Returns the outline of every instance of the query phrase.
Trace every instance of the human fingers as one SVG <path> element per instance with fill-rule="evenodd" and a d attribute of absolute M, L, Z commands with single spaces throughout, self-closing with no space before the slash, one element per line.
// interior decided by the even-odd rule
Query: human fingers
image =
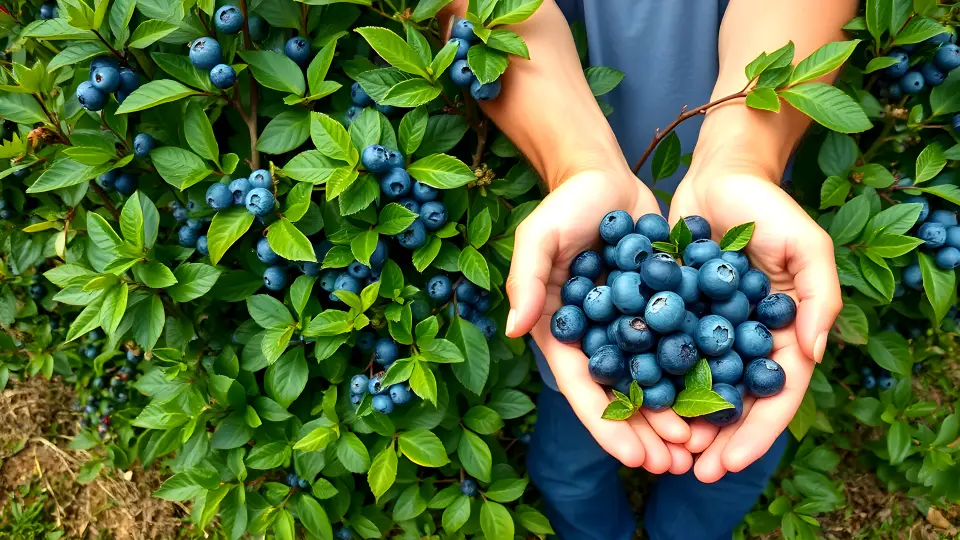
<path fill-rule="evenodd" d="M 627 420 L 626 424 L 633 428 L 646 453 L 645 459 L 642 465 L 644 469 L 653 474 L 662 474 L 670 469 L 672 462 L 671 454 L 666 444 L 648 423 L 643 415 L 634 415 Z"/>
<path fill-rule="evenodd" d="M 721 428 L 712 424 L 701 418 L 695 418 L 690 424 L 690 429 L 691 435 L 685 446 L 688 451 L 693 454 L 698 454 L 706 450 L 715 439 Z"/>
<path fill-rule="evenodd" d="M 558 238 L 556 230 L 552 228 L 547 220 L 543 218 L 544 214 L 535 211 L 516 230 L 513 254 L 509 274 L 505 284 L 510 303 L 510 309 L 506 324 L 506 335 L 510 337 L 519 337 L 529 332 L 543 315 L 551 269 L 558 250 Z"/>
<path fill-rule="evenodd" d="M 798 302 L 796 325 L 797 340 L 801 350 L 807 357 L 817 362 L 821 362 L 825 349 L 828 335 L 842 307 L 841 292 L 835 260 L 834 247 L 830 236 L 805 215 L 803 221 L 809 222 L 795 233 L 796 242 L 791 250 L 787 264 L 788 271 L 793 275 L 794 289 Z"/>
<path fill-rule="evenodd" d="M 713 483 L 719 481 L 728 471 L 724 465 L 722 460 L 724 449 L 735 434 L 737 430 L 751 410 L 754 402 L 754 398 L 745 398 L 744 403 L 744 414 L 738 422 L 720 429 L 715 439 L 698 457 L 693 467 L 694 473 L 698 480 L 705 483 Z"/>
<path fill-rule="evenodd" d="M 645 418 L 649 424 L 664 441 L 679 444 L 683 444 L 687 442 L 691 435 L 690 426 L 672 410 L 668 409 L 661 411 L 654 411 L 642 408 L 640 412 Z"/>

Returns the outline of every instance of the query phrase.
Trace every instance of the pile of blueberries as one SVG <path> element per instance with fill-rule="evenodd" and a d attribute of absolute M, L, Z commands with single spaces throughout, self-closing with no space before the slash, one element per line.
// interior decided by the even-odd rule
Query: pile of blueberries
<path fill-rule="evenodd" d="M 109 94 L 114 93 L 118 102 L 122 103 L 126 97 L 140 86 L 140 80 L 138 74 L 127 66 L 121 67 L 118 61 L 111 57 L 97 57 L 91 63 L 89 69 L 89 79 L 79 84 L 76 92 L 76 96 L 81 106 L 90 111 L 101 111 L 106 104 Z"/>
<path fill-rule="evenodd" d="M 956 35 L 951 32 L 945 32 L 932 37 L 917 45 L 908 45 L 893 49 L 888 55 L 897 62 L 883 69 L 883 74 L 887 80 L 887 84 L 881 87 L 881 92 L 890 98 L 897 99 L 905 94 L 909 95 L 918 94 L 926 88 L 938 86 L 944 82 L 950 72 L 960 66 L 960 48 L 956 44 Z M 922 59 L 911 58 L 912 54 Z"/>
<path fill-rule="evenodd" d="M 130 387 L 135 378 L 137 368 L 142 358 L 142 352 L 131 347 L 126 353 L 125 360 L 122 366 L 107 366 L 103 375 L 90 378 L 86 387 L 80 389 L 78 399 L 73 406 L 74 410 L 83 413 L 80 423 L 81 428 L 96 426 L 101 437 L 106 437 L 111 423 L 111 416 L 117 408 L 127 403 L 131 394 Z M 82 352 L 86 358 L 92 359 L 100 354 L 103 335 L 98 329 L 87 334 Z"/>
<path fill-rule="evenodd" d="M 460 87 L 468 88 L 472 97 L 478 101 L 486 101 L 494 99 L 501 93 L 501 83 L 499 79 L 487 84 L 481 84 L 470 68 L 467 59 L 469 49 L 478 39 L 474 31 L 474 24 L 465 19 L 459 19 L 454 23 L 449 41 L 457 44 L 457 50 L 455 60 L 450 69 L 450 77 L 453 83 Z"/>
<path fill-rule="evenodd" d="M 384 387 L 382 383 L 385 372 L 399 357 L 399 348 L 397 343 L 389 337 L 375 337 L 374 333 L 364 332 L 359 335 L 357 345 L 360 350 L 367 353 L 372 353 L 374 362 L 383 367 L 384 371 L 369 377 L 363 374 L 357 374 L 350 379 L 350 390 L 351 402 L 356 405 L 360 403 L 364 396 L 368 394 L 372 396 L 372 406 L 378 413 L 389 414 L 393 412 L 396 406 L 402 406 L 411 402 L 413 394 L 408 383 L 400 383 Z"/>
<path fill-rule="evenodd" d="M 710 224 L 699 215 L 684 218 L 694 240 L 683 249 L 681 266 L 669 253 L 654 252 L 652 242 L 669 242 L 670 229 L 663 216 L 648 213 L 635 222 L 626 211 L 612 211 L 603 218 L 599 232 L 605 244 L 601 253 L 585 250 L 572 261 L 569 279 L 561 289 L 563 305 L 551 318 L 551 331 L 561 343 L 578 343 L 589 360 L 589 371 L 596 382 L 627 393 L 633 380 L 643 389 L 643 406 L 656 411 L 672 407 L 686 375 L 705 355 L 712 374 L 713 390 L 735 407 L 704 415 L 706 420 L 719 426 L 733 423 L 740 419 L 745 392 L 764 398 L 779 393 L 785 385 L 785 373 L 779 365 L 768 357 L 774 347 L 770 329 L 784 328 L 796 318 L 795 300 L 783 293 L 770 293 L 770 281 L 762 271 L 750 268 L 748 257 L 740 251 L 724 251 L 712 240 Z M 606 271 L 605 280 L 596 285 Z"/>
<path fill-rule="evenodd" d="M 937 266 L 946 270 L 951 270 L 960 266 L 960 228 L 956 212 L 952 210 L 942 209 L 931 210 L 930 205 L 926 198 L 922 196 L 912 196 L 903 201 L 907 203 L 917 203 L 923 205 L 917 221 L 915 236 L 924 241 L 921 248 L 932 252 Z M 919 291 L 923 291 L 923 282 L 919 263 L 915 261 L 903 269 L 902 280 L 907 287 Z M 899 284 L 894 297 L 903 295 L 904 290 Z"/>

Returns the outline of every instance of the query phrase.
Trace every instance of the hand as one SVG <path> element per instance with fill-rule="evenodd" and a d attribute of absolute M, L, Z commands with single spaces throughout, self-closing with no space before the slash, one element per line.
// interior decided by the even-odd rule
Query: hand
<path fill-rule="evenodd" d="M 798 303 L 798 315 L 794 324 L 774 332 L 774 351 L 770 357 L 780 364 L 786 373 L 786 386 L 780 394 L 764 399 L 744 398 L 744 415 L 738 423 L 719 429 L 702 420 L 695 420 L 687 447 L 692 453 L 702 453 L 694 467 L 695 474 L 702 482 L 716 482 L 727 472 L 739 472 L 762 456 L 791 421 L 803 398 L 816 362 L 822 359 L 829 331 L 842 306 L 840 289 L 831 238 L 781 188 L 762 173 L 743 171 L 724 173 L 708 166 L 693 168 L 681 184 L 672 201 L 669 221 L 673 223 L 685 216 L 700 215 L 710 222 L 713 239 L 719 241 L 727 229 L 748 222 L 756 222 L 755 232 L 745 251 L 754 267 L 764 271 L 770 278 L 772 291 L 787 293 Z"/>
<path fill-rule="evenodd" d="M 511 307 L 506 330 L 507 336 L 518 337 L 530 332 L 544 354 L 557 381 L 559 389 L 567 398 L 580 420 L 604 449 L 627 466 L 636 467 L 643 466 L 652 473 L 685 472 L 692 465 L 692 456 L 682 445 L 691 436 L 688 425 L 672 411 L 656 413 L 645 409 L 626 422 L 601 419 L 601 415 L 611 400 L 606 391 L 592 380 L 588 370 L 588 360 L 576 344 L 564 344 L 554 338 L 550 329 L 551 316 L 561 306 L 560 289 L 569 277 L 569 264 L 581 251 L 596 248 L 599 243 L 598 225 L 606 213 L 619 209 L 627 210 L 634 218 L 659 210 L 656 201 L 648 189 L 627 170 L 614 173 L 592 170 L 573 175 L 551 192 L 517 229 L 511 267 L 506 285 Z"/>

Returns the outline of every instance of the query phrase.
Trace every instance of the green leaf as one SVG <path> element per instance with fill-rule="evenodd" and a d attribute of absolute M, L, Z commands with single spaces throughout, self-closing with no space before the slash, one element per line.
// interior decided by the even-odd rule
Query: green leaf
<path fill-rule="evenodd" d="M 484 493 L 487 498 L 502 503 L 512 502 L 520 498 L 523 494 L 529 482 L 527 479 L 519 478 L 495 480 Z"/>
<path fill-rule="evenodd" d="M 724 234 L 720 242 L 720 246 L 722 250 L 737 251 L 744 249 L 751 239 L 755 229 L 755 222 L 749 222 L 731 228 Z"/>
<path fill-rule="evenodd" d="M 679 252 L 682 252 L 688 244 L 692 242 L 692 234 L 685 220 L 681 218 L 675 224 L 671 231 L 669 238 L 671 242 L 677 246 Z"/>
<path fill-rule="evenodd" d="M 896 58 L 888 56 L 879 56 L 871 59 L 867 64 L 863 72 L 867 74 L 875 72 L 897 64 L 900 61 Z"/>
<path fill-rule="evenodd" d="M 286 217 L 282 217 L 269 226 L 267 237 L 270 247 L 284 259 L 292 261 L 301 261 L 318 262 L 312 245 L 308 238 L 292 223 Z"/>
<path fill-rule="evenodd" d="M 397 455 L 392 443 L 382 450 L 374 459 L 367 475 L 368 482 L 377 502 L 390 488 L 396 480 L 398 463 Z"/>
<path fill-rule="evenodd" d="M 336 450 L 337 457 L 343 466 L 349 471 L 355 474 L 361 474 L 367 472 L 371 464 L 370 458 L 367 449 L 357 436 L 351 432 L 347 432 L 342 435 Z"/>
<path fill-rule="evenodd" d="M 269 328 L 292 325 L 295 321 L 285 305 L 278 300 L 268 295 L 262 294 L 253 296 L 246 298 L 246 307 L 252 319 L 261 327 L 265 329 Z"/>
<path fill-rule="evenodd" d="M 161 289 L 175 285 L 177 281 L 172 271 L 165 265 L 157 261 L 148 261 L 133 267 L 136 279 L 148 287 L 156 289 Z"/>
<path fill-rule="evenodd" d="M 417 215 L 399 204 L 395 203 L 388 203 L 380 212 L 378 220 L 378 224 L 375 230 L 380 233 L 391 236 L 396 235 L 405 230 L 417 219 Z"/>
<path fill-rule="evenodd" d="M 187 106 L 183 124 L 184 132 L 184 137 L 187 141 L 191 149 L 205 159 L 219 163 L 219 147 L 210 121 L 197 101 L 191 101 Z"/>
<path fill-rule="evenodd" d="M 848 343 L 863 345 L 868 343 L 868 333 L 869 327 L 867 319 L 861 308 L 855 304 L 845 303 L 842 308 L 833 328 L 831 333 L 836 337 Z"/>
<path fill-rule="evenodd" d="M 489 447 L 480 437 L 471 431 L 464 429 L 457 451 L 461 464 L 469 475 L 483 482 L 490 482 L 492 465 L 492 459 Z"/>
<path fill-rule="evenodd" d="M 110 169 L 109 165 L 103 166 L 95 166 L 85 165 L 71 159 L 59 159 L 50 167 L 31 185 L 26 189 L 26 193 L 39 193 L 72 186 L 85 182 Z M 0 116 L 4 116 L 1 108 Z"/>
<path fill-rule="evenodd" d="M 354 150 L 347 130 L 338 122 L 325 114 L 313 111 L 310 115 L 310 137 L 317 149 L 324 155 L 334 159 L 346 162 L 352 161 L 351 156 Z"/>
<path fill-rule="evenodd" d="M 468 280 L 481 287 L 488 290 L 490 289 L 490 272 L 485 258 L 472 246 L 465 246 L 461 252 L 458 261 L 459 266 L 461 271 Z"/>
<path fill-rule="evenodd" d="M 339 310 L 327 310 L 317 315 L 307 326 L 304 335 L 308 337 L 321 336 L 332 336 L 342 334 L 348 332 L 352 327 L 347 313 Z"/>
<path fill-rule="evenodd" d="M 351 242 L 351 250 L 356 260 L 367 266 L 370 266 L 370 258 L 375 250 L 378 242 L 379 236 L 375 230 L 369 230 L 359 233 Z"/>
<path fill-rule="evenodd" d="M 947 28 L 931 19 L 923 17 L 916 17 L 911 20 L 897 35 L 894 43 L 898 45 L 906 45 L 919 43 L 942 33 L 948 32 Z"/>
<path fill-rule="evenodd" d="M 293 449 L 298 451 L 309 452 L 320 451 L 339 438 L 339 430 L 334 427 L 328 426 L 319 426 L 311 431 L 301 438 L 294 444 Z"/>
<path fill-rule="evenodd" d="M 295 149 L 302 145 L 311 135 L 311 114 L 305 109 L 294 109 L 285 111 L 276 116 L 266 125 L 257 142 L 257 150 L 271 154 L 281 154 Z M 283 172 L 287 172 L 286 167 Z"/>
<path fill-rule="evenodd" d="M 870 357 L 881 367 L 889 371 L 903 375 L 908 375 L 911 371 L 913 363 L 909 345 L 904 337 L 894 332 L 881 332 L 870 336 L 867 345 L 867 351 Z"/>
<path fill-rule="evenodd" d="M 913 445 L 909 425 L 903 420 L 898 420 L 891 425 L 887 437 L 887 450 L 891 465 L 895 466 L 901 464 L 912 452 Z"/>
<path fill-rule="evenodd" d="M 237 53 L 248 65 L 256 80 L 265 87 L 283 92 L 289 92 L 302 97 L 307 89 L 302 69 L 292 60 L 285 55 L 268 50 L 255 51 L 247 50 L 242 50 Z"/>
<path fill-rule="evenodd" d="M 685 388 L 700 388 L 711 389 L 713 384 L 712 379 L 712 373 L 708 362 L 704 359 L 700 359 L 691 371 L 685 375 Z"/>
<path fill-rule="evenodd" d="M 851 189 L 851 184 L 847 179 L 836 176 L 831 176 L 822 184 L 820 197 L 821 199 L 820 208 L 823 209 L 835 206 L 839 206 L 843 205 Z"/>
<path fill-rule="evenodd" d="M 173 77 L 190 86 L 212 92 L 215 89 L 209 79 L 209 74 L 193 66 L 187 55 L 169 53 L 153 52 L 150 56 L 161 69 Z"/>
<path fill-rule="evenodd" d="M 869 252 L 858 253 L 862 273 L 865 279 L 888 301 L 892 300 L 895 287 L 895 279 L 891 270 L 885 260 Z"/>
<path fill-rule="evenodd" d="M 422 272 L 435 260 L 440 251 L 442 244 L 441 238 L 435 236 L 431 236 L 426 244 L 414 250 L 412 261 L 417 271 Z"/>
<path fill-rule="evenodd" d="M 351 167 L 345 167 L 343 163 L 324 156 L 319 150 L 308 150 L 297 155 L 286 164 L 283 169 L 283 174 L 297 181 L 310 183 L 316 185 L 324 184 L 329 182 L 338 185 L 338 195 L 348 188 L 350 184 L 343 185 L 343 179 L 357 178 L 355 170 Z"/>
<path fill-rule="evenodd" d="M 870 240 L 866 251 L 878 257 L 887 258 L 893 258 L 905 255 L 924 243 L 924 241 L 919 239 L 898 234 L 888 234 L 884 233 Z"/>
<path fill-rule="evenodd" d="M 214 216 L 207 234 L 209 254 L 211 260 L 214 264 L 218 263 L 226 252 L 250 227 L 255 219 L 244 207 L 237 206 L 219 212 Z"/>
<path fill-rule="evenodd" d="M 944 184 L 928 187 L 923 187 L 915 188 L 922 192 L 935 195 L 944 199 L 954 204 L 960 204 L 960 187 L 950 184 Z"/>
<path fill-rule="evenodd" d="M 906 233 L 916 224 L 922 210 L 922 205 L 918 203 L 901 203 L 890 207 L 880 212 L 869 221 L 867 226 L 868 236 L 873 236 L 872 233 L 883 229 L 884 234 L 899 235 Z M 871 240 L 871 245 L 877 240 Z"/>
<path fill-rule="evenodd" d="M 409 380 L 409 384 L 416 395 L 436 406 L 437 400 L 437 384 L 435 376 L 429 365 L 424 362 L 416 361 L 414 365 L 413 371 Z M 395 339 L 397 338 L 396 334 L 391 332 Z"/>
<path fill-rule="evenodd" d="M 861 232 L 865 226 L 869 218 L 870 210 L 870 202 L 863 194 L 852 199 L 842 206 L 834 218 L 831 224 L 828 232 L 833 239 L 836 245 L 846 244 L 854 240 Z"/>
<path fill-rule="evenodd" d="M 867 186 L 879 189 L 887 188 L 893 184 L 896 180 L 890 172 L 882 165 L 870 163 L 853 169 L 853 173 L 858 173 L 862 175 L 861 183 Z"/>
<path fill-rule="evenodd" d="M 589 86 L 594 96 L 601 96 L 613 90 L 621 82 L 625 75 L 623 72 L 612 68 L 601 66 L 592 66 L 584 69 L 584 74 L 587 80 Z"/>
<path fill-rule="evenodd" d="M 508 55 L 503 52 L 481 44 L 477 44 L 469 48 L 467 59 L 470 69 L 482 84 L 488 84 L 494 82 L 506 71 L 508 64 Z"/>
<path fill-rule="evenodd" d="M 478 433 L 486 435 L 491 435 L 496 433 L 503 427 L 504 423 L 500 416 L 493 410 L 484 406 L 479 405 L 471 408 L 463 415 L 463 422 L 466 427 Z"/>
<path fill-rule="evenodd" d="M 680 164 L 681 144 L 679 138 L 675 132 L 671 132 L 665 139 L 661 141 L 654 153 L 651 168 L 654 180 L 660 180 L 668 177 L 674 174 L 677 170 Z"/>
<path fill-rule="evenodd" d="M 488 500 L 483 503 L 480 516 L 480 525 L 486 539 L 493 540 L 512 540 L 514 537 L 515 528 L 513 520 L 508 510 L 501 504 Z"/>
<path fill-rule="evenodd" d="M 196 154 L 178 147 L 166 146 L 153 150 L 150 154 L 153 164 L 162 178 L 173 187 L 184 190 L 198 183 L 213 172 Z"/>
<path fill-rule="evenodd" d="M 442 91 L 442 87 L 437 83 L 432 83 L 422 79 L 410 79 L 398 83 L 390 88 L 379 103 L 400 107 L 415 107 L 426 104 L 438 97 Z"/>
<path fill-rule="evenodd" d="M 931 115 L 936 116 L 950 114 L 960 112 L 960 72 L 953 70 L 949 74 L 945 82 L 942 84 L 933 88 L 930 93 L 930 98 Z"/>
<path fill-rule="evenodd" d="M 500 51 L 518 56 L 528 60 L 530 59 L 528 47 L 522 38 L 512 31 L 501 29 L 493 29 L 486 41 L 487 46 Z"/>
<path fill-rule="evenodd" d="M 866 24 L 869 32 L 878 43 L 881 36 L 888 27 L 888 22 L 891 18 L 892 3 L 888 0 L 867 0 L 865 11 Z"/>
<path fill-rule="evenodd" d="M 138 323 L 133 328 L 133 337 L 142 348 L 149 351 L 153 349 L 162 332 L 165 320 L 163 304 L 160 296 L 152 295 L 149 298 L 138 303 L 125 315 Z"/>
<path fill-rule="evenodd" d="M 385 28 L 373 27 L 362 27 L 354 29 L 357 33 L 361 34 L 374 50 L 385 60 L 394 67 L 402 71 L 425 78 L 429 77 L 426 71 L 426 65 L 414 49 L 395 33 Z"/>
<path fill-rule="evenodd" d="M 550 525 L 548 519 L 542 514 L 532 507 L 525 505 L 518 505 L 513 514 L 514 519 L 523 527 L 532 533 L 540 535 L 553 535 L 555 532 Z"/>
<path fill-rule="evenodd" d="M 269 397 L 286 409 L 302 392 L 306 385 L 308 377 L 308 369 L 304 355 L 303 349 L 298 347 L 286 352 L 275 362 L 267 368 L 264 378 L 264 386 Z"/>
<path fill-rule="evenodd" d="M 47 72 L 52 72 L 61 67 L 72 65 L 88 59 L 108 52 L 106 48 L 99 42 L 81 42 L 63 49 L 51 60 L 47 66 Z"/>
<path fill-rule="evenodd" d="M 540 6 L 543 0 L 499 0 L 493 10 L 492 17 L 486 27 L 493 27 L 499 25 L 516 24 L 527 20 Z M 488 534 L 488 539 L 495 540 Z M 510 536 L 512 539 L 512 532 Z"/>
<path fill-rule="evenodd" d="M 858 133 L 871 128 L 872 124 L 858 103 L 840 90 L 832 86 L 822 83 L 808 83 L 778 91 L 779 95 L 793 106 L 822 125 L 834 131 L 845 133 Z"/>
<path fill-rule="evenodd" d="M 957 284 L 955 271 L 942 269 L 936 265 L 933 258 L 926 253 L 917 252 L 922 275 L 924 292 L 932 307 L 937 321 L 942 321 L 950 307 L 954 304 L 956 297 Z"/>
<path fill-rule="evenodd" d="M 442 515 L 442 525 L 445 531 L 449 533 L 453 533 L 457 531 L 466 524 L 470 517 L 471 513 L 471 499 L 464 494 L 458 494 L 450 505 L 444 511 Z"/>
<path fill-rule="evenodd" d="M 161 79 L 146 83 L 131 93 L 117 109 L 116 114 L 125 114 L 143 110 L 201 93 L 176 81 L 165 79 Z"/>
<path fill-rule="evenodd" d="M 206 490 L 195 481 L 189 473 L 179 473 L 172 476 L 167 479 L 158 490 L 153 493 L 154 497 L 171 501 L 187 501 L 200 494 Z"/>
<path fill-rule="evenodd" d="M 119 283 L 103 294 L 103 302 L 100 314 L 100 324 L 107 335 L 113 336 L 117 329 L 122 319 L 127 307 L 128 297 L 128 288 L 126 284 Z"/>
<path fill-rule="evenodd" d="M 407 171 L 411 177 L 427 185 L 440 189 L 451 189 L 462 186 L 470 182 L 476 181 L 476 177 L 468 166 L 457 158 L 444 154 L 434 154 L 416 161 L 407 167 Z"/>
<path fill-rule="evenodd" d="M 914 184 L 919 184 L 930 180 L 937 176 L 946 166 L 946 158 L 942 146 L 938 143 L 932 143 L 925 148 L 918 156 L 916 162 L 916 168 Z"/>
<path fill-rule="evenodd" d="M 305 494 L 301 494 L 296 500 L 297 512 L 297 517 L 303 525 L 314 537 L 322 539 L 333 539 L 332 527 L 328 515 L 322 506 L 313 498 Z"/>
<path fill-rule="evenodd" d="M 423 0 L 418 2 L 413 12 L 412 17 L 413 21 L 420 22 L 432 18 L 446 5 L 450 3 L 453 0 Z"/>
<path fill-rule="evenodd" d="M 404 115 L 398 130 L 399 148 L 404 155 L 412 156 L 420 146 L 425 134 L 429 117 L 425 108 L 418 107 Z"/>
<path fill-rule="evenodd" d="M 673 406 L 673 410 L 679 415 L 683 417 L 696 417 L 722 410 L 733 408 L 734 406 L 713 390 L 705 388 L 687 388 L 680 392 Z"/>
<path fill-rule="evenodd" d="M 428 430 L 421 429 L 403 432 L 398 437 L 399 450 L 411 461 L 420 466 L 437 468 L 445 465 L 450 462 L 443 444 L 437 436 Z"/>
<path fill-rule="evenodd" d="M 144 49 L 178 29 L 178 25 L 172 24 L 164 21 L 154 20 L 146 20 L 140 23 L 131 36 L 127 45 L 129 48 Z"/>
<path fill-rule="evenodd" d="M 775 90 L 771 88 L 763 87 L 758 87 L 749 91 L 746 97 L 745 102 L 748 107 L 775 112 L 779 112 L 780 108 L 780 99 Z"/>
<path fill-rule="evenodd" d="M 851 40 L 853 41 L 834 42 L 828 43 L 822 46 L 806 58 L 798 63 L 790 77 L 789 84 L 793 85 L 821 77 L 838 69 L 852 54 L 861 40 Z"/>
<path fill-rule="evenodd" d="M 287 442 L 277 441 L 264 444 L 259 444 L 253 447 L 244 461 L 246 466 L 251 469 L 264 470 L 271 469 L 280 466 L 285 459 L 285 452 L 288 452 Z"/>
<path fill-rule="evenodd" d="M 310 63 L 307 69 L 307 79 L 311 95 L 317 96 L 327 75 L 334 56 L 337 43 L 337 39 L 333 39 L 325 45 L 317 54 Z"/>
<path fill-rule="evenodd" d="M 601 418 L 609 420 L 613 420 L 620 421 L 629 419 L 638 409 L 632 405 L 619 400 L 615 400 L 608 405 L 602 414 Z"/>

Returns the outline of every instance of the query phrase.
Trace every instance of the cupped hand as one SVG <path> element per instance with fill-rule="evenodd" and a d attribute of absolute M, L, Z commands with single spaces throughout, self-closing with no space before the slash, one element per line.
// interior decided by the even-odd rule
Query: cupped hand
<path fill-rule="evenodd" d="M 692 433 L 686 447 L 693 453 L 702 453 L 694 466 L 695 475 L 703 482 L 715 482 L 728 472 L 739 472 L 764 455 L 791 420 L 801 403 L 816 363 L 822 359 L 829 332 L 842 306 L 832 240 L 788 194 L 762 174 L 736 173 L 725 174 L 705 168 L 699 174 L 692 171 L 683 181 L 672 199 L 669 222 L 674 223 L 685 216 L 700 215 L 710 222 L 713 240 L 719 241 L 729 228 L 748 222 L 756 222 L 754 235 L 745 250 L 753 267 L 765 272 L 770 279 L 772 291 L 789 294 L 798 303 L 798 313 L 795 323 L 773 332 L 775 347 L 770 357 L 780 364 L 786 373 L 786 386 L 779 395 L 761 399 L 745 398 L 743 416 L 738 423 L 719 429 L 699 419 L 691 425 Z"/>
<path fill-rule="evenodd" d="M 645 409 L 626 422 L 601 419 L 602 414 L 611 400 L 606 390 L 592 380 L 588 370 L 588 360 L 577 344 L 563 344 L 553 337 L 550 329 L 551 315 L 561 307 L 560 289 L 569 277 L 569 264 L 582 251 L 600 246 L 598 226 L 604 216 L 612 210 L 627 210 L 635 219 L 644 214 L 658 212 L 657 203 L 650 191 L 628 171 L 623 172 L 589 171 L 576 173 L 551 192 L 517 229 L 511 266 L 506 285 L 511 307 L 506 330 L 507 336 L 518 337 L 529 332 L 540 347 L 556 379 L 560 391 L 567 399 L 580 420 L 605 450 L 627 466 L 644 468 L 654 473 L 685 472 L 692 463 L 691 455 L 683 446 L 690 436 L 688 424 L 671 411 L 656 413 Z"/>

